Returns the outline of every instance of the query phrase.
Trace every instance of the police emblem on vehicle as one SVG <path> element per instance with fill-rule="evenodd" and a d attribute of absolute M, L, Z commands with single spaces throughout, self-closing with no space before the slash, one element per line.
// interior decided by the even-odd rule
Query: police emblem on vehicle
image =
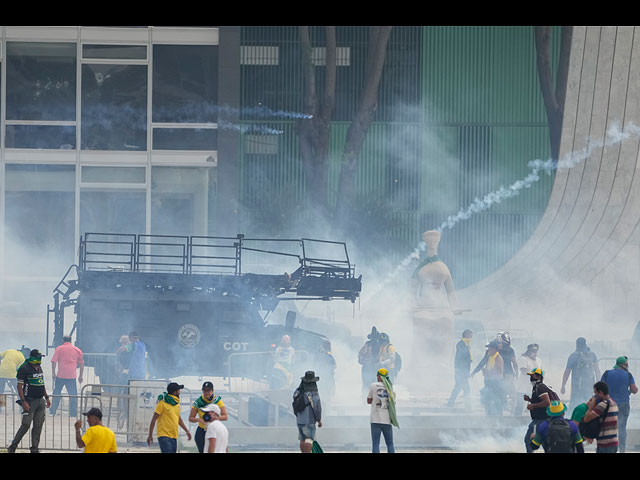
<path fill-rule="evenodd" d="M 190 348 L 196 346 L 200 342 L 201 334 L 199 329 L 196 325 L 190 324 L 185 324 L 179 328 L 177 335 L 179 343 L 184 346 Z"/>

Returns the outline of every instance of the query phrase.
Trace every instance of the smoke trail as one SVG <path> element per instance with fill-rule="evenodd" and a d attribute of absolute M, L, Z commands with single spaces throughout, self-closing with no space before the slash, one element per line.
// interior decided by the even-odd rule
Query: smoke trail
<path fill-rule="evenodd" d="M 477 198 L 467 207 L 460 210 L 457 214 L 449 216 L 436 230 L 441 232 L 445 229 L 451 229 L 461 221 L 467 220 L 477 213 L 484 211 L 505 200 L 518 195 L 524 188 L 529 188 L 541 178 L 539 173 L 543 172 L 549 175 L 555 170 L 566 170 L 589 158 L 596 149 L 607 147 L 622 143 L 632 137 L 640 137 L 640 128 L 632 123 L 621 130 L 619 124 L 616 123 L 609 127 L 604 140 L 593 140 L 589 137 L 584 148 L 580 150 L 567 153 L 556 163 L 550 158 L 544 161 L 539 159 L 533 160 L 527 164 L 531 171 L 524 179 L 518 180 L 507 187 L 501 186 L 498 190 L 488 193 L 481 198 Z M 373 299 L 377 293 L 411 263 L 414 259 L 419 258 L 420 252 L 426 250 L 426 245 L 423 241 L 406 257 L 397 266 L 382 282 L 375 286 L 369 295 Z"/>

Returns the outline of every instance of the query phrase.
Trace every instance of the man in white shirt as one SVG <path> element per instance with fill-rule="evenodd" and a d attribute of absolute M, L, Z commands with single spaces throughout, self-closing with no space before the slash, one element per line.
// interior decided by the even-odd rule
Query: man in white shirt
<path fill-rule="evenodd" d="M 228 453 L 228 439 L 229 435 L 227 430 L 222 421 L 218 420 L 221 412 L 219 406 L 213 403 L 212 403 L 200 408 L 206 415 L 201 419 L 202 427 L 206 430 L 205 439 L 207 442 L 207 453 Z"/>
<path fill-rule="evenodd" d="M 371 425 L 372 447 L 372 453 L 380 453 L 380 435 L 384 436 L 385 441 L 388 453 L 395 453 L 393 439 L 392 426 L 397 424 L 397 420 L 395 410 L 395 397 L 387 369 L 382 368 L 377 371 L 377 381 L 371 384 L 367 398 L 367 403 L 371 405 L 370 421 Z"/>

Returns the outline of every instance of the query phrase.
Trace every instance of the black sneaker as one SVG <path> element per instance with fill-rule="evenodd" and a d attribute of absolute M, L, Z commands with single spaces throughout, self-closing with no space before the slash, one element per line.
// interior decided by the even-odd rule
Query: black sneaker
<path fill-rule="evenodd" d="M 10 445 L 11 446 L 7 447 L 7 453 L 8 453 L 12 454 L 16 452 L 16 446 Z"/>

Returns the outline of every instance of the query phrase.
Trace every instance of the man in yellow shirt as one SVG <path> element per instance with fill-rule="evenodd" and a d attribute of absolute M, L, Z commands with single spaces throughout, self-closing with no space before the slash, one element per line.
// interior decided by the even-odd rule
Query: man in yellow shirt
<path fill-rule="evenodd" d="M 173 382 L 167 386 L 167 391 L 159 396 L 149 428 L 149 435 L 147 441 L 148 445 L 153 444 L 153 431 L 157 421 L 157 431 L 158 443 L 162 453 L 177 453 L 178 425 L 186 432 L 188 440 L 191 440 L 191 434 L 180 416 L 180 396 L 183 386 Z"/>
<path fill-rule="evenodd" d="M 25 362 L 25 357 L 19 350 L 9 349 L 0 354 L 0 393 L 3 393 L 7 384 L 11 392 L 17 392 L 17 379 L 16 377 L 18 368 Z"/>
<path fill-rule="evenodd" d="M 74 424 L 76 432 L 76 441 L 78 448 L 84 448 L 84 453 L 117 453 L 117 447 L 114 433 L 107 427 L 102 424 L 102 413 L 100 409 L 96 408 L 92 408 L 87 412 L 82 414 L 87 416 L 87 422 L 90 426 L 82 437 L 81 434 L 82 421 L 79 420 Z"/>

